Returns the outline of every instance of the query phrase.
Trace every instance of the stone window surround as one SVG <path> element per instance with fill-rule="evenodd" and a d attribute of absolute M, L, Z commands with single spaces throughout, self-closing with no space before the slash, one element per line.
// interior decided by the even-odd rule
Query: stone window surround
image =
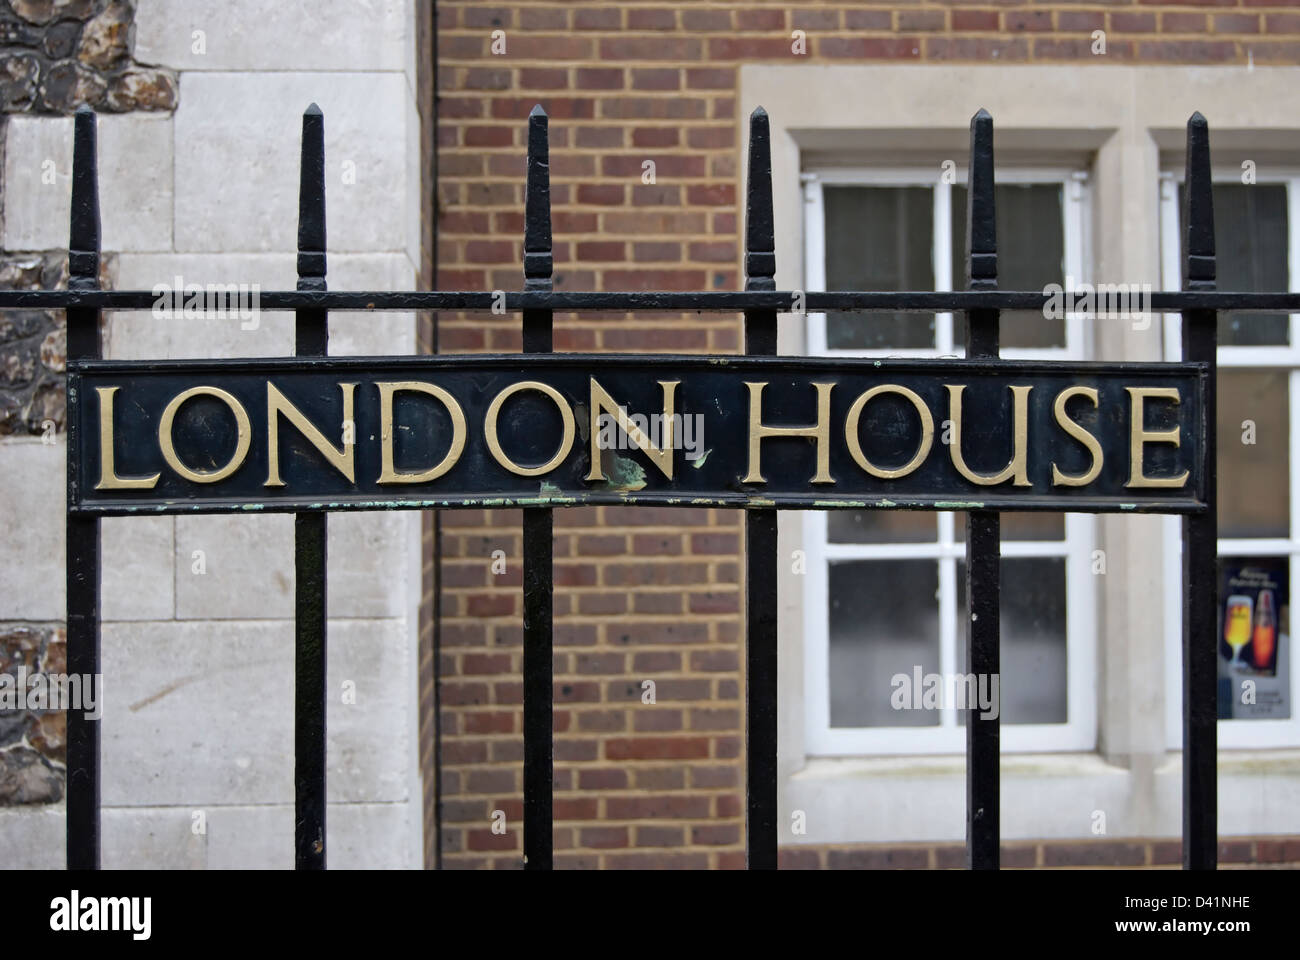
<path fill-rule="evenodd" d="M 771 117 L 778 289 L 803 287 L 802 168 L 830 153 L 891 164 L 950 155 L 964 168 L 969 149 L 969 117 L 981 106 L 994 115 L 997 156 L 1004 162 L 1080 164 L 1092 171 L 1090 260 L 1097 282 L 1161 282 L 1159 174 L 1181 155 L 1186 120 L 1197 109 L 1209 119 L 1216 166 L 1254 158 L 1261 169 L 1300 157 L 1300 130 L 1291 108 L 1300 68 L 983 65 L 750 66 L 741 67 L 738 125 L 745 136 L 749 112 L 761 104 Z M 1177 835 L 1181 828 L 1181 753 L 1165 749 L 1164 611 L 1144 598 L 1164 593 L 1161 517 L 1097 517 L 1097 538 L 1115 574 L 1098 601 L 1098 751 L 1003 757 L 1002 804 L 1005 839 L 1090 835 L 1093 810 L 1107 811 L 1109 835 Z M 799 580 L 786 574 L 781 585 L 779 765 L 785 823 L 796 809 L 806 813 L 807 833 L 792 842 L 817 843 L 962 839 L 965 821 L 964 757 L 825 758 L 807 756 L 803 725 L 803 612 Z M 1238 751 L 1220 755 L 1220 833 L 1298 832 L 1300 812 L 1285 800 L 1300 791 L 1300 750 Z M 1164 356 L 1159 322 L 1138 333 L 1125 324 L 1093 327 L 1089 355 L 1102 359 L 1159 360 Z M 781 516 L 780 547 L 783 556 L 800 547 L 800 516 L 790 512 Z M 805 351 L 798 322 L 781 318 L 779 352 L 795 354 Z M 1260 762 L 1268 762 L 1269 778 L 1260 777 Z"/>

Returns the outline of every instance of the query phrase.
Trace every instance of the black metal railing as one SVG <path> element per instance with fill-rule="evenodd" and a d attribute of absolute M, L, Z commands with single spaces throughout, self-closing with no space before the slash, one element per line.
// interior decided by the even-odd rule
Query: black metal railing
<path fill-rule="evenodd" d="M 986 510 L 970 510 L 966 515 L 966 595 L 969 599 L 970 615 L 965 618 L 968 671 L 978 678 L 1000 675 L 1000 514 Z M 1000 716 L 982 716 L 973 708 L 967 714 L 966 810 L 967 866 L 972 869 L 997 869 L 1000 859 Z M 983 108 L 972 118 L 966 218 L 967 286 L 970 290 L 991 291 L 997 288 L 997 267 L 993 136 L 992 118 Z M 965 348 L 968 359 L 999 357 L 999 311 L 981 308 L 968 311 Z"/>
<path fill-rule="evenodd" d="M 982 110 L 972 119 L 967 218 L 967 290 L 947 292 L 800 292 L 775 290 L 775 235 L 768 117 L 760 108 L 750 117 L 744 292 L 554 292 L 552 282 L 547 116 L 538 106 L 529 120 L 523 291 L 504 293 L 505 309 L 522 312 L 524 354 L 551 352 L 553 311 L 743 311 L 746 355 L 776 355 L 777 313 L 790 311 L 799 296 L 806 311 L 967 311 L 967 357 L 998 358 L 1000 310 L 1046 308 L 1047 293 L 998 290 L 992 118 Z M 1207 122 L 1197 113 L 1188 123 L 1186 280 L 1182 291 L 1151 293 L 1150 309 L 1183 313 L 1183 360 L 1208 363 L 1209 379 L 1202 414 L 1206 485 L 1202 506 L 1184 517 L 1183 864 L 1188 869 L 1209 869 L 1216 865 L 1216 505 L 1214 479 L 1216 317 L 1223 310 L 1300 312 L 1300 293 L 1217 293 Z M 747 854 L 751 870 L 777 867 L 777 528 L 775 507 L 749 505 L 746 526 L 746 634 Z M 298 507 L 295 522 L 295 844 L 298 869 L 325 868 L 325 781 L 326 513 Z M 260 293 L 260 309 L 295 311 L 297 356 L 325 356 L 329 310 L 486 310 L 501 306 L 498 294 L 483 291 L 329 292 L 326 282 L 323 117 L 314 104 L 303 116 L 297 290 Z M 524 509 L 524 851 L 528 870 L 552 867 L 552 512 L 548 506 Z M 151 307 L 157 295 L 146 291 L 103 291 L 97 286 L 100 251 L 95 114 L 86 107 L 76 112 L 68 288 L 60 291 L 0 291 L 0 308 L 65 309 L 69 363 L 99 359 L 101 310 Z M 67 656 L 70 672 L 99 674 L 100 516 L 70 506 L 67 515 Z M 975 508 L 967 518 L 968 662 L 976 675 L 999 671 L 999 513 Z M 67 863 L 70 869 L 97 869 L 100 846 L 100 721 L 68 711 Z M 999 866 L 999 723 L 985 718 L 967 725 L 967 863 L 974 870 Z M 77 453 L 77 426 L 70 418 L 68 439 L 70 491 Z"/>

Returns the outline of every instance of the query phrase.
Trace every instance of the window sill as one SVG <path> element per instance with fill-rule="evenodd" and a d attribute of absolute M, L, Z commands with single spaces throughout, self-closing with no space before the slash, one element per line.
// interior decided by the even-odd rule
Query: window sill
<path fill-rule="evenodd" d="M 802 811 L 807 832 L 782 839 L 792 843 L 961 842 L 965 834 L 965 760 L 962 755 L 857 758 L 812 758 L 783 784 L 783 822 L 790 824 L 796 811 Z M 1002 756 L 1001 822 L 1004 840 L 1028 840 L 1098 836 L 1093 829 L 1104 821 L 1105 837 L 1179 835 L 1181 815 L 1181 752 L 1165 752 L 1155 768 L 1146 773 L 1112 764 L 1096 753 L 1023 754 Z M 1222 835 L 1300 833 L 1300 805 L 1285 800 L 1300 794 L 1300 749 L 1221 752 L 1219 763 L 1219 830 Z"/>
<path fill-rule="evenodd" d="M 847 779 L 891 777 L 901 778 L 954 776 L 965 778 L 965 757 L 961 755 L 913 756 L 892 757 L 810 758 L 804 767 L 790 778 L 791 782 L 843 780 Z M 1004 777 L 1057 776 L 1084 776 L 1128 773 L 1125 768 L 1110 764 L 1095 753 L 1060 753 L 1056 754 L 1008 754 L 1001 757 L 1000 768 Z"/>

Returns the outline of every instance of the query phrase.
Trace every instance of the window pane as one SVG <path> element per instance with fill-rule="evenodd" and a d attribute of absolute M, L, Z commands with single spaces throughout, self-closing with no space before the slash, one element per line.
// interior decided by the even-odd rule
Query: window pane
<path fill-rule="evenodd" d="M 1001 536 L 1004 541 L 1059 541 L 1065 539 L 1064 515 L 1057 513 L 1039 512 L 1001 513 Z M 954 515 L 954 540 L 964 543 L 967 513 L 957 511 Z"/>
<path fill-rule="evenodd" d="M 828 512 L 827 529 L 829 543 L 878 543 L 901 542 L 912 543 L 937 541 L 937 514 L 928 511 L 890 510 L 837 510 Z"/>
<path fill-rule="evenodd" d="M 1064 723 L 1068 720 L 1066 585 L 1066 563 L 1063 557 L 1003 558 L 1001 559 L 1001 630 L 999 690 L 1003 723 Z M 965 563 L 959 559 L 957 566 L 959 624 L 957 638 L 959 672 L 967 670 L 965 621 L 970 617 L 965 590 Z M 965 723 L 965 713 L 959 711 L 959 722 Z"/>
<path fill-rule="evenodd" d="M 1288 287 L 1288 232 L 1286 187 L 1282 185 L 1215 183 L 1213 189 L 1218 290 L 1238 292 L 1286 291 Z M 1221 313 L 1219 317 L 1219 344 L 1225 346 L 1283 345 L 1288 343 L 1288 317 L 1284 314 Z M 1184 203 L 1180 200 L 1180 243 L 1185 244 L 1186 228 Z"/>
<path fill-rule="evenodd" d="M 934 289 L 933 250 L 933 193 L 930 187 L 829 187 L 824 187 L 826 290 L 897 291 Z M 934 315 L 875 313 L 833 313 L 827 315 L 827 344 L 831 349 L 929 348 L 934 346 Z"/>
<path fill-rule="evenodd" d="M 998 284 L 1001 289 L 1040 291 L 1049 283 L 1064 284 L 1064 228 L 1062 206 L 1062 184 L 1000 184 L 995 187 L 998 257 Z M 1004 311 L 1001 316 L 1001 345 L 1012 348 L 1041 348 L 1066 346 L 1064 320 L 1047 320 L 1039 311 Z M 966 219 L 967 189 L 954 185 L 951 208 L 953 245 L 953 286 L 963 290 L 966 282 Z M 965 338 L 965 315 L 957 312 L 954 316 L 954 346 L 963 347 Z"/>
<path fill-rule="evenodd" d="M 938 561 L 930 560 L 832 562 L 829 566 L 830 628 L 829 657 L 830 723 L 832 727 L 895 726 L 937 726 L 941 721 L 940 710 L 892 708 L 893 676 L 901 673 L 911 678 L 919 665 L 922 675 L 939 671 L 938 586 Z"/>
<path fill-rule="evenodd" d="M 1246 370 L 1220 368 L 1218 375 L 1217 441 L 1219 535 L 1226 538 L 1289 537 L 1289 457 L 1288 374 L 1284 371 Z"/>

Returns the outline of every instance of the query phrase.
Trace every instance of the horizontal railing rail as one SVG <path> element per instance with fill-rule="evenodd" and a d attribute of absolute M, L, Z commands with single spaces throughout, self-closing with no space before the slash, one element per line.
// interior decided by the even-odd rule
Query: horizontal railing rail
<path fill-rule="evenodd" d="M 638 312 L 643 311 L 719 312 L 770 311 L 786 314 L 861 312 L 954 312 L 983 309 L 1010 310 L 1048 310 L 1054 296 L 1037 291 L 992 291 L 814 292 L 786 291 L 642 292 L 440 291 L 292 291 L 259 291 L 257 309 L 279 311 L 314 309 L 358 311 L 400 311 L 423 310 L 517 312 L 525 310 Z M 1179 291 L 1151 291 L 1146 308 L 1151 314 L 1201 310 L 1225 312 L 1300 313 L 1300 293 L 1283 292 Z M 54 309 L 74 307 L 115 310 L 147 310 L 159 304 L 159 293 L 140 290 L 1 290 L 0 309 Z M 1111 317 L 1093 312 L 1096 319 L 1130 321 L 1128 317 Z M 804 297 L 803 309 L 796 309 L 796 298 Z M 1090 314 L 1073 310 L 1088 319 Z M 230 284 L 212 284 L 223 289 Z"/>

